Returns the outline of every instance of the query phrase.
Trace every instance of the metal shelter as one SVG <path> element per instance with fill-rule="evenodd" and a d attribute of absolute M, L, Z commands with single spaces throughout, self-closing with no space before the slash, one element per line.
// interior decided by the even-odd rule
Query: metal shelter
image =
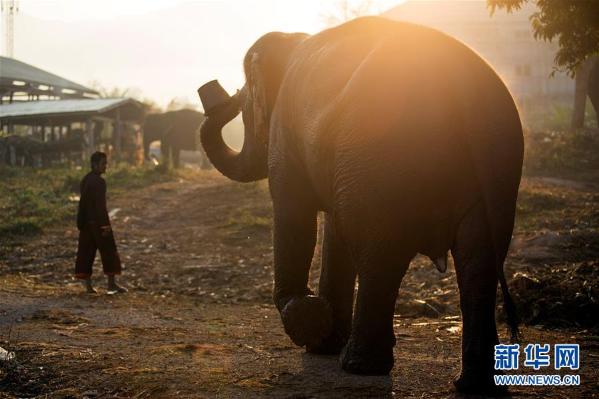
<path fill-rule="evenodd" d="M 13 58 L 0 56 L 0 104 L 16 101 L 25 101 L 49 99 L 84 98 L 97 98 L 99 94 L 97 91 Z"/>
<path fill-rule="evenodd" d="M 5 135 L 6 146 L 15 141 L 6 141 L 10 135 L 24 137 L 31 142 L 36 154 L 54 154 L 37 161 L 33 160 L 33 155 L 27 160 L 27 151 L 18 149 L 15 144 L 5 150 L 5 163 L 16 164 L 45 164 L 44 159 L 51 159 L 55 162 L 64 161 L 66 152 L 66 159 L 73 159 L 72 154 L 79 160 L 84 158 L 96 150 L 102 150 L 119 160 L 128 160 L 135 163 L 140 156 L 136 152 L 142 151 L 140 126 L 143 122 L 144 112 L 143 104 L 130 98 L 98 98 L 96 99 L 77 99 L 16 102 L 9 104 L 0 105 L 0 136 Z M 20 153 L 24 154 L 21 160 L 17 159 Z M 23 140 L 19 140 L 18 145 L 23 146 Z"/>

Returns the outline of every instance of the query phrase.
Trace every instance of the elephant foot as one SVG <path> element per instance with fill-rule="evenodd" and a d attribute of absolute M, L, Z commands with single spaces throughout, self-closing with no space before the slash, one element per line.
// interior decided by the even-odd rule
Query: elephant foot
<path fill-rule="evenodd" d="M 493 373 L 488 374 L 484 374 L 473 372 L 466 373 L 462 372 L 454 379 L 453 384 L 458 392 L 470 395 L 481 395 L 500 396 L 504 396 L 508 394 L 508 390 L 506 386 L 499 385 L 495 385 Z M 495 372 L 499 374 L 499 371 Z"/>
<path fill-rule="evenodd" d="M 342 337 L 340 334 L 334 332 L 327 337 L 318 344 L 314 346 L 308 345 L 306 349 L 308 353 L 323 355 L 339 355 L 345 346 L 347 342 L 347 338 Z"/>
<path fill-rule="evenodd" d="M 341 355 L 341 367 L 347 372 L 360 375 L 388 375 L 393 367 L 394 363 L 393 352 L 392 346 L 384 349 L 360 348 L 359 350 L 357 346 L 351 339 L 344 349 Z"/>
<path fill-rule="evenodd" d="M 281 312 L 281 315 L 285 331 L 296 345 L 301 346 L 305 345 L 309 348 L 315 348 L 319 346 L 327 336 L 331 335 L 332 325 L 332 311 L 328 303 L 321 298 L 309 295 L 310 296 L 296 297 L 292 299 L 286 304 Z"/>

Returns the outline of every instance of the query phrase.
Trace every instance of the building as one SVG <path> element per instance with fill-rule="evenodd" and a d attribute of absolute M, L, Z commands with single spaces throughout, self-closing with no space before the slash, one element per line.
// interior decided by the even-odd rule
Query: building
<path fill-rule="evenodd" d="M 143 152 L 141 126 L 144 116 L 144 109 L 142 104 L 130 98 L 100 98 L 97 91 L 12 58 L 0 57 L 0 164 L 39 166 L 66 162 L 78 164 L 85 161 L 94 150 L 103 150 L 113 159 L 137 163 L 143 162 Z"/>
<path fill-rule="evenodd" d="M 437 0 L 423 1 L 411 0 L 388 11 L 383 15 L 389 18 L 429 26 L 444 32 L 462 41 L 482 56 L 498 73 L 509 88 L 520 107 L 527 107 L 533 101 L 539 104 L 546 104 L 552 102 L 572 103 L 574 94 L 575 81 L 564 73 L 558 72 L 551 76 L 554 69 L 554 58 L 557 51 L 557 44 L 534 39 L 530 18 L 536 6 L 527 3 L 522 9 L 509 14 L 503 10 L 497 10 L 492 17 L 486 1 Z"/>

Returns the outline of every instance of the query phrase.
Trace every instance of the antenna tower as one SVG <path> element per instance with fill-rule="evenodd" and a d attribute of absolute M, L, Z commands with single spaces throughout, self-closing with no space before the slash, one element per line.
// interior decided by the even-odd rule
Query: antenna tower
<path fill-rule="evenodd" d="M 14 16 L 18 13 L 19 9 L 18 0 L 1 0 L 0 3 L 3 20 L 4 31 L 5 52 L 5 56 L 10 57 L 14 57 Z"/>

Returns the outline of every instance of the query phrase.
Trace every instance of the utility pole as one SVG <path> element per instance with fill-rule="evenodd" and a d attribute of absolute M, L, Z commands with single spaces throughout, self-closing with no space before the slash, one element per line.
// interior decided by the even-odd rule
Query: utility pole
<path fill-rule="evenodd" d="M 4 34 L 5 50 L 5 56 L 13 58 L 14 56 L 14 16 L 19 12 L 18 0 L 1 0 L 0 4 L 3 21 L 3 25 L 5 30 Z"/>

